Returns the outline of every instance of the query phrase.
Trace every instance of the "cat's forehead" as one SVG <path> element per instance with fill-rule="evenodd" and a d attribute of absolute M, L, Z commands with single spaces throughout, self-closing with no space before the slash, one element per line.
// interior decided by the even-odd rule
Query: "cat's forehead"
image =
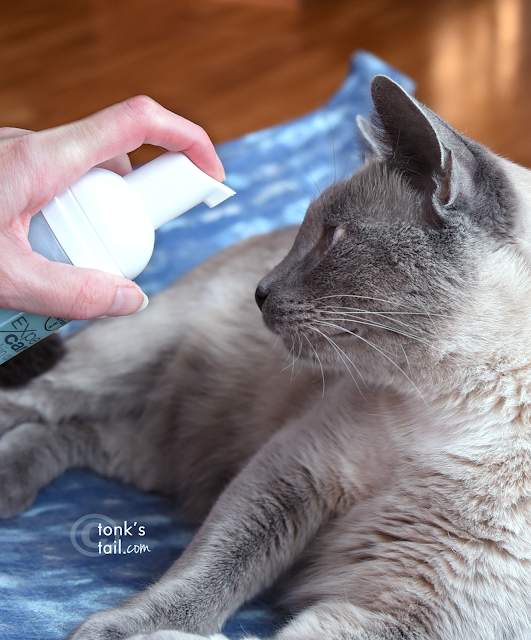
<path fill-rule="evenodd" d="M 319 198 L 312 203 L 308 213 L 314 220 L 325 224 L 362 223 L 376 224 L 398 222 L 419 222 L 424 216 L 426 209 L 430 208 L 431 203 L 414 191 L 397 172 L 389 170 L 383 163 L 373 162 L 364 166 L 347 179 L 336 182 L 323 192 Z"/>

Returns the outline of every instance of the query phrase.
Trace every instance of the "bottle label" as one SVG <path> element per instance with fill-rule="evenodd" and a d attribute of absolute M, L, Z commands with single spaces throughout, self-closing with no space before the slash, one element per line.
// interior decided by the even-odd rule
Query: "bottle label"
<path fill-rule="evenodd" d="M 33 314 L 1 309 L 0 312 L 0 364 L 5 362 L 25 349 L 31 346 L 43 338 L 57 331 L 71 320 L 52 317 L 41 316 Z"/>

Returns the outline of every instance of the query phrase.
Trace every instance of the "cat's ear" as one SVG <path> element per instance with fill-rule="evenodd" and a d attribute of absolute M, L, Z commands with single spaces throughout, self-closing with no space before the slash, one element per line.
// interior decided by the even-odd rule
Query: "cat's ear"
<path fill-rule="evenodd" d="M 414 188 L 433 194 L 438 202 L 443 206 L 451 206 L 460 195 L 473 195 L 473 177 L 475 169 L 475 159 L 464 139 L 443 120 L 408 94 L 402 87 L 386 76 L 376 76 L 371 83 L 371 91 L 377 118 L 374 126 L 379 126 L 380 148 L 386 147 L 385 156 L 389 165 L 397 170 L 408 179 Z"/>

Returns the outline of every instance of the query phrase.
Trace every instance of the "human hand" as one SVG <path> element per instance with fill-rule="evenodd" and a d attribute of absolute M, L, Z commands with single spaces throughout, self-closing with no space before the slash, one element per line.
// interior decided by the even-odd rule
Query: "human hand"
<path fill-rule="evenodd" d="M 136 284 L 124 278 L 93 269 L 84 269 L 50 261 L 31 250 L 27 237 L 31 217 L 54 197 L 63 191 L 95 165 L 124 175 L 132 170 L 127 153 L 146 143 L 161 146 L 171 151 L 181 151 L 202 170 L 218 180 L 224 180 L 223 168 L 207 135 L 200 127 L 169 111 L 145 96 L 138 96 L 117 104 L 77 122 L 38 132 L 0 127 L 0 307 L 37 314 L 72 319 L 85 319 L 106 316 L 128 315 L 137 311 L 147 302 L 147 298 Z"/>

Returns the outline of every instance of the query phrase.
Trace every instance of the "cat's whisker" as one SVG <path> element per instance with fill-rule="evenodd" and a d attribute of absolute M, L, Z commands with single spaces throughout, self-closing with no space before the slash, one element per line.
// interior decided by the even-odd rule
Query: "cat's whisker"
<path fill-rule="evenodd" d="M 358 318 L 367 315 L 363 312 L 348 312 L 331 310 L 329 311 L 321 310 L 322 313 L 332 314 L 335 316 L 339 316 L 341 319 L 358 321 Z M 381 313 L 374 313 L 372 314 L 382 317 L 388 321 L 393 322 L 402 326 L 408 329 L 414 330 L 410 323 L 404 322 L 395 318 L 388 318 L 385 314 Z"/>
<path fill-rule="evenodd" d="M 353 298 L 361 300 L 366 300 L 374 302 L 381 302 L 387 305 L 392 305 L 404 308 L 406 305 L 401 303 L 368 296 L 352 294 L 345 294 L 331 294 L 326 296 L 315 298 L 315 302 L 327 299 L 336 298 L 346 299 L 347 298 Z M 422 311 L 414 311 L 410 310 L 402 311 L 394 311 L 388 310 L 384 312 L 386 313 L 412 315 L 419 315 L 441 317 L 452 317 L 447 313 L 443 314 L 439 313 L 435 313 L 425 309 L 424 305 L 420 304 L 424 310 Z M 343 308 L 354 311 L 359 310 L 368 313 L 379 313 L 361 309 L 355 309 L 351 307 L 335 307 L 338 308 Z"/>
<path fill-rule="evenodd" d="M 391 323 L 394 323 L 403 327 L 410 333 L 414 331 L 419 331 L 419 327 L 413 327 L 411 323 L 405 322 L 394 317 L 388 317 L 392 314 L 409 315 L 425 315 L 427 314 L 415 313 L 410 314 L 406 312 L 381 312 L 358 310 L 341 311 L 339 307 L 335 309 L 331 306 L 329 310 L 320 310 L 322 314 L 326 313 L 338 316 L 336 319 L 340 319 L 348 321 L 352 321 L 360 323 L 365 322 L 359 318 L 368 315 L 372 315 L 380 317 Z M 383 328 L 399 333 L 401 332 L 391 326 L 379 325 Z M 408 335 L 414 339 L 419 340 L 421 339 L 414 335 Z M 439 330 L 435 327 L 437 334 L 439 334 Z M 430 320 L 433 325 L 433 320 L 430 316 Z M 379 326 L 376 322 L 373 326 Z M 427 333 L 425 329 L 420 330 Z M 407 335 L 405 332 L 403 335 Z"/>
<path fill-rule="evenodd" d="M 287 354 L 285 359 L 286 363 L 284 367 L 281 369 L 281 373 L 291 368 L 291 381 L 299 374 L 295 374 L 295 364 L 299 359 L 301 354 L 302 348 L 302 341 L 299 335 L 297 334 L 297 338 L 299 346 L 297 355 L 296 353 L 295 344 L 295 338 L 292 338 L 292 345 Z M 291 355 L 291 362 L 289 363 L 287 362 Z M 278 343 L 278 337 L 277 340 Z"/>
<path fill-rule="evenodd" d="M 383 324 L 375 321 L 364 319 L 358 316 L 354 317 L 337 314 L 330 312 L 330 315 L 326 315 L 320 316 L 325 319 L 339 321 L 353 322 L 357 324 L 361 324 L 389 330 L 400 334 L 409 337 L 416 339 L 414 335 L 401 329 Z M 407 328 L 411 328 L 406 323 L 400 323 Z"/>
<path fill-rule="evenodd" d="M 291 365 L 291 380 L 293 380 L 295 368 L 295 364 L 297 357 L 295 354 L 295 340 L 293 339 L 292 343 L 292 347 L 290 352 L 292 357 Z"/>
<path fill-rule="evenodd" d="M 402 373 L 405 377 L 411 384 L 417 392 L 427 407 L 428 405 L 419 389 L 412 380 L 401 367 L 380 348 L 370 341 L 366 339 L 360 335 L 353 332 L 349 330 L 339 326 L 331 323 L 326 323 L 319 320 L 319 324 L 325 324 L 334 328 L 340 329 L 343 332 L 350 334 L 373 348 L 382 355 Z"/>
<path fill-rule="evenodd" d="M 292 368 L 293 368 L 295 359 L 294 353 L 295 345 L 294 339 L 292 339 L 292 345 L 290 349 L 288 351 L 285 358 L 285 364 L 281 370 L 281 374 L 282 373 L 291 367 Z M 291 362 L 287 362 L 289 361 L 291 357 Z"/>
<path fill-rule="evenodd" d="M 358 337 L 359 335 L 351 330 L 334 323 L 323 320 L 314 320 L 314 323 L 335 328 L 339 330 L 338 333 L 346 333 Z M 379 347 L 386 353 L 391 354 L 392 352 L 383 347 Z"/>
<path fill-rule="evenodd" d="M 416 326 L 411 323 L 399 321 L 393 318 L 379 317 L 369 318 L 346 316 L 338 316 L 345 320 L 351 322 L 365 322 L 374 324 L 374 326 L 379 326 L 406 335 L 415 339 L 422 340 L 426 337 L 427 342 L 431 345 L 429 338 L 429 335 L 425 328 L 421 326 Z"/>
<path fill-rule="evenodd" d="M 441 354 L 446 352 L 444 350 L 436 346 L 433 342 L 429 340 L 429 334 L 427 341 L 412 332 L 421 330 L 427 334 L 426 330 L 418 327 L 414 327 L 409 323 L 403 322 L 393 318 L 387 318 L 385 314 L 374 313 L 384 318 L 390 322 L 395 322 L 403 327 L 408 331 L 402 331 L 394 327 L 375 322 L 360 319 L 359 316 L 363 314 L 352 314 L 341 312 L 336 315 L 340 317 L 335 317 L 328 316 L 328 319 L 333 320 L 340 320 L 352 322 L 359 324 L 364 324 L 377 328 L 381 328 L 410 338 L 429 347 L 430 349 L 441 353 Z M 439 330 L 436 327 L 436 332 L 439 336 Z"/>
<path fill-rule="evenodd" d="M 288 369 L 291 365 L 291 363 L 288 364 L 290 357 L 293 357 L 294 348 L 295 344 L 293 337 L 292 340 L 292 344 L 291 346 L 288 350 L 285 357 L 284 361 L 285 363 L 282 369 L 281 368 L 281 373 Z M 278 337 L 276 342 L 278 342 Z"/>
<path fill-rule="evenodd" d="M 380 328 L 414 340 L 429 347 L 431 349 L 442 351 L 436 347 L 428 342 L 414 335 L 400 330 L 393 327 L 391 327 L 378 323 L 360 320 L 359 318 L 354 321 L 358 324 L 376 328 Z M 330 317 L 325 319 L 332 320 L 344 320 L 344 318 Z M 347 330 L 344 327 L 343 330 Z M 336 326 L 340 325 L 333 325 Z"/>
<path fill-rule="evenodd" d="M 278 335 L 274 343 L 271 347 L 269 351 L 271 353 L 274 351 L 277 346 L 280 339 L 280 335 Z"/>
<path fill-rule="evenodd" d="M 411 368 L 408 357 L 407 356 L 406 352 L 403 346 L 404 345 L 400 345 L 402 349 L 408 368 L 411 374 Z"/>
<path fill-rule="evenodd" d="M 436 334 L 439 334 L 439 330 L 437 326 L 433 320 L 432 315 L 431 315 L 428 310 L 426 313 L 434 329 Z"/>
<path fill-rule="evenodd" d="M 320 367 L 322 377 L 323 385 L 322 397 L 324 397 L 325 389 L 325 380 L 324 371 L 321 360 L 317 352 L 306 335 L 302 334 L 308 343 L 310 347 L 313 351 L 316 357 Z"/>
<path fill-rule="evenodd" d="M 311 189 L 309 183 L 305 179 L 304 186 L 308 188 L 312 200 L 316 199 L 322 194 L 323 190 L 316 181 L 312 175 L 309 169 L 301 167 L 301 172 L 307 176 L 311 181 L 315 187 L 316 193 L 314 193 L 313 186 Z"/>
<path fill-rule="evenodd" d="M 291 380 L 293 380 L 295 376 L 296 378 L 295 369 L 295 363 L 299 360 L 302 350 L 302 341 L 300 337 L 297 333 L 297 337 L 299 345 L 299 349 L 297 355 L 295 355 L 295 345 L 293 340 L 293 354 L 292 367 Z"/>
<path fill-rule="evenodd" d="M 335 298 L 354 298 L 362 300 L 369 300 L 375 302 L 380 302 L 397 306 L 402 307 L 406 306 L 404 304 L 370 296 L 361 295 L 353 294 L 346 294 L 343 293 L 339 294 L 330 294 L 326 296 L 315 298 L 315 301 L 317 301 Z"/>
<path fill-rule="evenodd" d="M 408 333 L 413 333 L 414 331 L 418 331 L 418 328 L 414 327 L 409 323 L 399 320 L 395 318 L 390 318 L 383 314 L 373 314 L 382 318 L 388 322 L 397 324 L 404 328 Z M 358 322 L 363 322 L 363 320 L 358 319 L 365 314 L 361 313 L 357 314 L 353 314 L 342 312 L 334 314 L 344 320 Z M 392 327 L 387 326 L 376 322 L 372 320 L 365 320 L 365 322 L 375 322 L 374 326 L 380 326 L 387 329 L 395 331 L 398 333 L 400 332 Z M 327 313 L 333 313 L 332 311 Z M 409 337 L 415 337 L 414 335 Z"/>
<path fill-rule="evenodd" d="M 424 398 L 424 397 L 418 388 L 412 380 L 398 364 L 394 361 L 380 349 L 370 341 L 358 335 L 357 337 L 373 348 L 382 355 L 402 373 L 410 383 L 419 395 L 426 407 L 430 407 Z"/>
<path fill-rule="evenodd" d="M 426 316 L 445 317 L 443 318 L 451 317 L 450 315 L 446 314 L 431 313 L 427 311 L 393 311 L 389 310 L 383 311 L 377 311 L 351 307 L 330 305 L 326 305 L 325 307 L 334 310 L 344 310 L 347 312 L 358 313 L 373 314 L 378 315 L 385 314 L 387 315 Z"/>
<path fill-rule="evenodd" d="M 360 371 L 344 351 L 328 336 L 312 325 L 312 330 L 314 330 L 328 341 L 336 351 L 338 355 L 342 361 L 353 380 L 360 394 L 364 397 L 359 385 L 352 372 L 345 361 L 344 357 L 347 359 L 356 371 L 367 388 L 367 385 Z"/>

